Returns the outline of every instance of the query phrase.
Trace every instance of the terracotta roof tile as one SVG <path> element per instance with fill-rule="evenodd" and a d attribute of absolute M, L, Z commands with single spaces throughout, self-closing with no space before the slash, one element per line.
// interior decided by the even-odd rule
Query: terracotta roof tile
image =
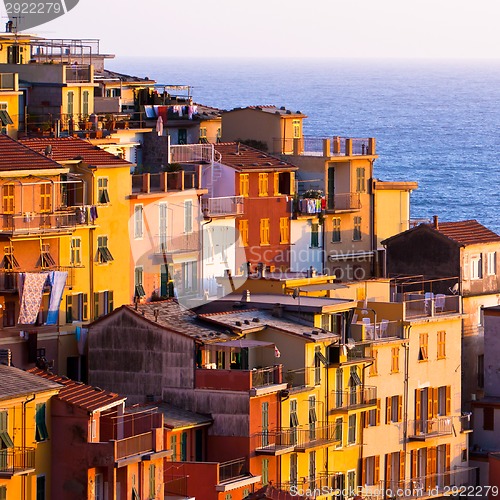
<path fill-rule="evenodd" d="M 438 227 L 438 231 L 449 238 L 462 245 L 493 242 L 500 242 L 500 236 L 481 224 L 476 220 L 465 220 L 467 221 L 449 222 L 439 222 Z"/>
<path fill-rule="evenodd" d="M 238 170 L 277 171 L 275 170 L 289 171 L 298 169 L 299 168 L 276 157 L 246 145 L 233 142 L 228 143 L 218 143 L 214 145 L 216 151 L 220 153 L 222 157 L 220 163 Z"/>
<path fill-rule="evenodd" d="M 126 399 L 126 398 L 115 393 L 85 384 L 41 370 L 36 367 L 27 371 L 40 377 L 64 385 L 57 397 L 62 401 L 79 407 L 89 412 L 107 408 L 120 403 Z"/>
<path fill-rule="evenodd" d="M 44 155 L 45 145 L 41 147 L 39 151 L 35 151 L 20 142 L 14 140 L 4 134 L 0 134 L 0 171 L 30 170 L 45 169 L 59 169 L 62 167 L 57 162 L 49 158 Z"/>
<path fill-rule="evenodd" d="M 249 109 L 252 110 L 260 111 L 272 114 L 277 114 L 287 116 L 307 117 L 299 111 L 294 112 L 285 108 L 284 106 L 280 107 L 273 105 L 257 105 L 255 106 L 247 106 L 243 108 L 235 108 L 227 112 L 237 111 Z"/>
<path fill-rule="evenodd" d="M 88 141 L 82 139 L 70 137 L 63 138 L 39 138 L 25 139 L 18 142 L 39 153 L 43 153 L 49 144 L 52 148 L 52 159 L 58 162 L 62 162 L 77 159 L 81 159 L 86 163 L 97 167 L 101 166 L 105 167 L 114 166 L 122 167 L 131 166 L 132 164 L 94 145 Z"/>

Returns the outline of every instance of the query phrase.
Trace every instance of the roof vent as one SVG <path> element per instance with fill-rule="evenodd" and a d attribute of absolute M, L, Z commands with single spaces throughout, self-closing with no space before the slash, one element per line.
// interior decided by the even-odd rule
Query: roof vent
<path fill-rule="evenodd" d="M 281 106 L 280 109 L 281 110 L 285 111 L 286 110 L 285 106 Z"/>
<path fill-rule="evenodd" d="M 288 110 L 287 109 L 286 114 L 292 114 L 290 110 Z"/>
<path fill-rule="evenodd" d="M 260 322 L 260 319 L 258 317 L 254 317 L 252 320 L 253 322 L 258 323 Z"/>
<path fill-rule="evenodd" d="M 250 323 L 251 322 L 247 319 L 245 319 L 244 322 L 245 325 L 249 325 Z"/>
<path fill-rule="evenodd" d="M 320 333 L 318 331 L 314 330 L 311 331 L 312 335 L 317 335 Z"/>
<path fill-rule="evenodd" d="M 242 325 L 241 321 L 237 321 L 235 322 L 236 326 L 242 326 Z"/>
<path fill-rule="evenodd" d="M 305 332 L 304 331 L 303 336 L 310 338 L 312 336 L 311 333 L 307 332 Z"/>

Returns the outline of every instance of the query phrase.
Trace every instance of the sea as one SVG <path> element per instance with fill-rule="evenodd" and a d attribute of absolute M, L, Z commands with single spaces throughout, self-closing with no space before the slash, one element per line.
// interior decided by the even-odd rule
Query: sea
<path fill-rule="evenodd" d="M 387 181 L 418 181 L 418 187 L 411 196 L 411 217 L 428 219 L 437 214 L 442 221 L 476 219 L 500 235 L 500 60 L 382 60 L 312 59 L 227 59 L 208 56 L 202 59 L 167 58 L 158 60 L 118 57 L 106 64 L 110 69 L 127 74 L 153 79 L 161 84 L 191 85 L 193 101 L 222 109 L 270 104 L 305 113 L 304 136 L 319 137 L 376 137 L 378 157 L 374 166 L 374 177 Z"/>

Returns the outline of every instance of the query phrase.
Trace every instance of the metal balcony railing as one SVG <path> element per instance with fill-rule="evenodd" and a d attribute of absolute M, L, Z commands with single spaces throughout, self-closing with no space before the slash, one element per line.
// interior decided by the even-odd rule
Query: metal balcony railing
<path fill-rule="evenodd" d="M 15 474 L 18 474 L 31 469 L 35 468 L 35 448 L 24 448 L 16 447 L 14 448 L 9 448 L 0 450 L 0 477 L 9 477 Z"/>
<path fill-rule="evenodd" d="M 116 441 L 115 446 L 115 457 L 117 460 L 144 453 L 153 450 L 154 443 L 153 442 L 153 433 L 151 431 L 145 433 L 122 439 Z"/>
<path fill-rule="evenodd" d="M 242 477 L 248 474 L 248 463 L 246 458 L 240 458 L 235 460 L 224 462 L 219 463 L 219 483 Z"/>
<path fill-rule="evenodd" d="M 229 197 L 201 198 L 201 206 L 204 216 L 212 217 L 216 216 L 237 215 L 244 213 L 244 197 L 240 196 L 227 196 Z"/>
<path fill-rule="evenodd" d="M 14 73 L 0 73 L 0 90 L 16 90 L 15 87 L 16 78 Z"/>
<path fill-rule="evenodd" d="M 72 229 L 79 225 L 86 224 L 84 218 L 80 217 L 73 211 L 65 212 L 39 213 L 31 212 L 27 212 L 21 215 L 11 214 L 0 214 L 0 233 L 18 234 L 49 233 L 55 231 L 59 231 Z"/>
<path fill-rule="evenodd" d="M 377 395 L 377 388 L 373 386 L 353 386 L 353 388 L 349 390 L 337 391 L 332 391 L 331 405 L 333 410 L 348 410 L 361 407 L 376 405 Z"/>
<path fill-rule="evenodd" d="M 72 64 L 65 67 L 66 79 L 66 83 L 91 83 L 91 69 L 89 65 L 75 64 L 77 65 Z"/>
<path fill-rule="evenodd" d="M 173 236 L 163 235 L 157 236 L 155 240 L 154 253 L 157 255 L 162 255 L 170 253 L 177 253 L 200 250 L 200 236 L 198 231 L 194 231 L 191 233 L 180 234 L 174 237 Z"/>
<path fill-rule="evenodd" d="M 341 193 L 337 194 L 333 193 L 328 193 L 327 197 L 326 210 L 335 212 L 336 211 L 356 211 L 360 210 L 362 206 L 360 198 L 360 193 L 353 193 Z"/>
<path fill-rule="evenodd" d="M 296 451 L 304 451 L 309 448 L 334 443 L 340 443 L 342 440 L 342 426 L 336 423 L 321 422 L 311 423 L 306 427 L 297 429 L 297 438 Z"/>
<path fill-rule="evenodd" d="M 445 416 L 432 419 L 409 420 L 409 438 L 412 440 L 421 440 L 429 437 L 433 437 L 449 435 L 453 433 L 452 417 Z"/>
<path fill-rule="evenodd" d="M 262 454 L 279 454 L 287 450 L 292 451 L 297 443 L 298 434 L 297 432 L 297 428 L 280 428 L 282 429 L 263 431 L 253 435 L 254 444 L 256 452 Z"/>

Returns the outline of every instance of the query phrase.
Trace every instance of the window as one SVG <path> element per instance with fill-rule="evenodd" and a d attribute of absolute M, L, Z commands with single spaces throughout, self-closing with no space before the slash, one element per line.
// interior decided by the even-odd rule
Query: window
<path fill-rule="evenodd" d="M 266 173 L 259 173 L 259 177 L 258 192 L 259 196 L 268 196 L 268 174 Z"/>
<path fill-rule="evenodd" d="M 146 294 L 143 285 L 143 267 L 141 266 L 137 266 L 134 270 L 135 279 L 134 282 L 135 297 L 136 297 L 140 298 L 145 296 Z"/>
<path fill-rule="evenodd" d="M 109 291 L 95 292 L 94 295 L 94 319 L 96 319 L 113 311 L 114 305 L 113 291 L 107 290 Z"/>
<path fill-rule="evenodd" d="M 477 369 L 477 384 L 479 388 L 484 388 L 484 355 L 482 354 L 478 356 Z"/>
<path fill-rule="evenodd" d="M 374 349 L 372 349 L 371 357 L 373 358 L 372 364 L 370 365 L 369 374 L 371 376 L 378 375 L 378 350 Z"/>
<path fill-rule="evenodd" d="M 333 226 L 332 227 L 332 242 L 341 242 L 341 219 L 339 218 L 333 218 L 332 221 Z"/>
<path fill-rule="evenodd" d="M 232 494 L 228 493 L 226 493 L 225 498 L 225 500 L 232 500 Z"/>
<path fill-rule="evenodd" d="M 168 208 L 167 203 L 163 202 L 159 202 L 159 238 L 160 252 L 166 252 L 167 250 L 168 216 L 167 218 L 168 212 Z"/>
<path fill-rule="evenodd" d="M 40 184 L 40 212 L 51 212 L 52 184 L 44 183 L 46 184 Z"/>
<path fill-rule="evenodd" d="M 262 462 L 261 473 L 262 471 L 262 483 L 263 485 L 267 485 L 269 480 L 269 459 L 263 459 Z"/>
<path fill-rule="evenodd" d="M 0 134 L 7 134 L 7 126 L 9 125 L 13 125 L 14 123 L 8 112 L 8 104 L 6 103 L 0 103 Z"/>
<path fill-rule="evenodd" d="M 318 419 L 317 420 L 316 405 L 316 397 L 314 396 L 310 396 L 309 399 L 309 416 L 308 420 L 309 424 L 309 439 L 313 441 L 316 437 L 316 423 Z"/>
<path fill-rule="evenodd" d="M 106 236 L 98 236 L 97 243 L 98 241 L 98 259 L 99 263 L 106 263 L 114 260 L 108 248 L 108 237 Z"/>
<path fill-rule="evenodd" d="M 199 132 L 200 139 L 206 139 L 207 137 L 207 128 L 205 127 L 200 127 Z"/>
<path fill-rule="evenodd" d="M 73 115 L 74 111 L 74 93 L 73 91 L 69 91 L 67 94 L 67 111 L 68 115 Z"/>
<path fill-rule="evenodd" d="M 263 245 L 270 245 L 270 229 L 269 220 L 270 219 L 266 218 L 260 220 L 260 244 Z"/>
<path fill-rule="evenodd" d="M 386 400 L 386 424 L 393 422 L 402 422 L 402 396 L 396 395 L 397 396 L 387 397 Z"/>
<path fill-rule="evenodd" d="M 483 277 L 482 272 L 482 254 L 477 255 L 471 256 L 470 263 L 471 261 L 471 279 L 480 279 Z"/>
<path fill-rule="evenodd" d="M 380 456 L 367 457 L 367 458 L 363 460 L 362 469 L 362 485 L 374 485 L 378 484 L 379 480 L 380 472 Z"/>
<path fill-rule="evenodd" d="M 14 201 L 15 187 L 13 184 L 5 184 L 2 188 L 3 214 L 13 214 L 15 205 Z"/>
<path fill-rule="evenodd" d="M 399 347 L 393 347 L 391 351 L 391 373 L 398 373 L 399 371 Z"/>
<path fill-rule="evenodd" d="M 73 237 L 71 238 L 70 247 L 70 264 L 73 266 L 77 266 L 81 265 L 82 262 L 81 257 L 81 238 L 79 237 Z"/>
<path fill-rule="evenodd" d="M 35 415 L 36 425 L 36 441 L 45 441 L 48 437 L 48 432 L 46 424 L 46 403 L 36 404 L 36 411 Z"/>
<path fill-rule="evenodd" d="M 269 425 L 269 404 L 268 402 L 264 402 L 261 407 L 261 411 L 262 435 L 262 445 L 267 447 L 269 443 L 268 439 Z"/>
<path fill-rule="evenodd" d="M 327 360 L 321 352 L 321 347 L 319 346 L 315 346 L 314 365 L 314 381 L 315 385 L 319 385 L 321 382 L 321 364 L 323 360 L 327 365 Z"/>
<path fill-rule="evenodd" d="M 249 174 L 239 174 L 240 192 L 240 196 L 248 197 L 249 195 Z"/>
<path fill-rule="evenodd" d="M 380 399 L 377 399 L 377 405 L 376 409 L 370 410 L 367 412 L 365 418 L 366 418 L 365 427 L 371 426 L 375 426 L 380 425 L 380 421 L 381 403 Z"/>
<path fill-rule="evenodd" d="M 238 228 L 241 240 L 242 245 L 244 246 L 248 246 L 249 231 L 248 228 L 248 220 L 239 220 L 238 223 Z"/>
<path fill-rule="evenodd" d="M 297 411 L 297 400 L 290 400 L 290 428 L 292 429 L 291 436 L 291 442 L 294 444 L 298 443 L 297 442 L 297 428 L 299 427 L 299 423 Z"/>
<path fill-rule="evenodd" d="M 104 177 L 99 177 L 97 180 L 98 191 L 97 196 L 97 202 L 100 204 L 106 204 L 110 203 L 110 200 L 108 190 L 108 178 Z"/>
<path fill-rule="evenodd" d="M 187 432 L 182 432 L 181 437 L 181 461 L 187 461 L 187 439 L 188 435 Z"/>
<path fill-rule="evenodd" d="M 74 321 L 84 321 L 88 320 L 88 293 L 78 293 L 80 294 L 68 295 L 66 297 L 66 322 L 70 323 Z"/>
<path fill-rule="evenodd" d="M 494 408 L 492 407 L 484 407 L 483 410 L 483 429 L 485 430 L 489 430 L 493 431 L 494 429 Z"/>
<path fill-rule="evenodd" d="M 177 435 L 171 435 L 170 440 L 170 447 L 172 451 L 172 461 L 177 461 Z"/>
<path fill-rule="evenodd" d="M 280 244 L 285 244 L 289 243 L 289 219 L 286 217 L 281 217 L 280 220 Z"/>
<path fill-rule="evenodd" d="M 316 475 L 316 452 L 312 450 L 309 454 L 309 480 L 312 481 L 315 479 Z"/>
<path fill-rule="evenodd" d="M 89 91 L 83 91 L 82 94 L 82 113 L 86 118 L 89 114 Z"/>
<path fill-rule="evenodd" d="M 365 168 L 361 167 L 356 169 L 356 192 L 360 193 L 366 191 L 365 172 Z"/>
<path fill-rule="evenodd" d="M 193 204 L 192 200 L 186 200 L 184 203 L 184 232 L 187 233 L 191 233 L 193 230 Z"/>
<path fill-rule="evenodd" d="M 352 497 L 356 496 L 356 472 L 355 470 L 351 470 L 347 472 L 347 496 Z"/>
<path fill-rule="evenodd" d="M 487 254 L 487 275 L 496 275 L 496 252 L 490 252 L 488 253 Z"/>
<path fill-rule="evenodd" d="M 451 414 L 451 386 L 442 386 L 437 389 L 437 416 L 446 416 Z"/>
<path fill-rule="evenodd" d="M 188 262 L 182 262 L 182 293 L 187 294 L 196 292 L 198 288 L 198 282 L 197 277 L 198 273 L 197 262 L 195 261 Z"/>
<path fill-rule="evenodd" d="M 444 331 L 439 331 L 437 334 L 437 357 L 438 359 L 442 359 L 446 357 L 446 332 Z"/>
<path fill-rule="evenodd" d="M 317 223 L 312 223 L 311 226 L 311 232 L 310 247 L 313 248 L 319 248 L 319 224 Z"/>
<path fill-rule="evenodd" d="M 15 326 L 17 321 L 16 310 L 16 303 L 13 301 L 6 301 L 4 305 L 3 314 L 3 327 Z"/>
<path fill-rule="evenodd" d="M 301 124 L 300 120 L 292 120 L 293 138 L 296 139 L 301 138 L 301 129 L 300 124 Z"/>
<path fill-rule="evenodd" d="M 149 490 L 150 498 L 156 498 L 156 467 L 154 464 L 150 464 L 152 465 L 149 465 Z"/>
<path fill-rule="evenodd" d="M 36 500 L 45 500 L 46 496 L 46 479 L 44 475 L 40 476 L 37 476 L 36 481 Z M 102 496 L 97 497 L 97 474 L 96 476 L 96 494 L 95 498 L 101 500 L 102 500 Z M 102 487 L 101 485 L 101 489 L 102 491 Z"/>
<path fill-rule="evenodd" d="M 42 244 L 41 247 L 40 257 L 36 265 L 42 268 L 48 268 L 56 266 L 56 262 L 55 260 L 50 253 L 50 245 L 46 244 Z"/>
<path fill-rule="evenodd" d="M 6 486 L 0 486 L 0 500 L 6 500 L 7 498 L 7 490 Z"/>
<path fill-rule="evenodd" d="M 134 207 L 134 236 L 137 240 L 137 238 L 142 238 L 143 236 L 143 216 L 144 218 L 143 209 L 143 205 L 141 204 L 136 204 Z"/>
<path fill-rule="evenodd" d="M 355 241 L 359 241 L 362 239 L 361 226 L 361 217 L 356 215 L 353 219 L 354 224 L 353 231 L 353 240 Z"/>
<path fill-rule="evenodd" d="M 349 415 L 348 422 L 348 444 L 354 444 L 356 441 L 356 414 L 352 414 L 354 415 Z"/>
<path fill-rule="evenodd" d="M 8 432 L 8 411 L 0 411 L 0 450 L 8 448 L 13 448 L 14 446 L 13 442 Z M 0 460 L 3 458 L 0 455 Z M 2 462 L 0 461 L 0 465 Z"/>
<path fill-rule="evenodd" d="M 335 439 L 338 443 L 338 447 L 342 447 L 343 441 L 342 430 L 343 422 L 342 418 L 336 418 L 335 423 Z"/>
<path fill-rule="evenodd" d="M 419 353 L 418 360 L 421 361 L 427 361 L 428 359 L 428 335 L 427 333 L 423 333 L 419 335 Z"/>

